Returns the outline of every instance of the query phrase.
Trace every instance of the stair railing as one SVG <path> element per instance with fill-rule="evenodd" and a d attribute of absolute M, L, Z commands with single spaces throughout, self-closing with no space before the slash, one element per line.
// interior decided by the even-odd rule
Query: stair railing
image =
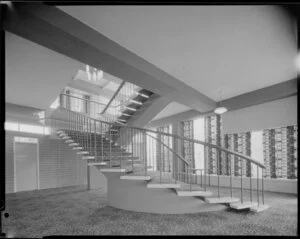
<path fill-rule="evenodd" d="M 259 195 L 261 191 L 262 201 L 264 205 L 264 165 L 245 155 L 218 146 L 213 144 L 177 135 L 124 125 L 120 125 L 118 129 L 113 133 L 109 131 L 115 124 L 94 119 L 82 114 L 63 109 L 62 110 L 67 113 L 68 126 L 62 128 L 72 131 L 78 141 L 84 146 L 84 150 L 90 151 L 94 151 L 95 162 L 103 161 L 106 155 L 109 160 L 109 167 L 112 167 L 113 159 L 112 151 L 116 142 L 121 148 L 122 155 L 124 153 L 123 148 L 142 161 L 144 166 L 135 172 L 134 157 L 131 157 L 130 164 L 125 164 L 120 160 L 120 167 L 130 167 L 135 174 L 140 175 L 148 175 L 148 166 L 155 168 L 160 172 L 160 181 L 163 181 L 161 174 L 164 170 L 166 163 L 172 163 L 156 157 L 156 167 L 150 159 L 155 153 L 147 151 L 147 144 L 157 144 L 162 146 L 172 155 L 176 155 L 173 161 L 171 176 L 177 181 L 187 183 L 189 186 L 188 190 L 192 191 L 192 185 L 200 185 L 205 192 L 208 186 L 211 190 L 214 184 L 217 188 L 218 197 L 221 197 L 220 187 L 229 187 L 230 191 L 230 197 L 233 198 L 233 188 L 240 188 L 240 197 L 242 204 L 244 201 L 244 194 L 245 178 L 250 184 L 250 201 L 253 201 L 252 168 L 250 173 L 249 181 L 243 174 L 243 165 L 247 162 L 256 167 L 257 177 L 256 182 L 257 204 L 260 205 Z M 204 146 L 204 150 L 210 149 L 214 149 L 216 154 L 215 161 L 204 156 L 204 167 L 200 168 L 192 167 L 189 161 L 159 139 L 163 136 L 177 143 L 181 140 L 181 146 L 184 141 Z M 97 147 L 99 139 L 96 135 L 102 135 L 100 146 L 105 148 L 101 150 L 102 158 L 98 156 L 99 154 Z M 240 175 L 240 183 L 238 186 L 236 180 Z M 228 185 L 223 182 L 229 177 Z M 215 171 L 213 171 L 212 163 L 215 163 Z M 259 183 L 260 179 L 259 175 L 261 171 L 261 187 Z M 108 141 L 109 151 L 107 149 L 107 143 Z M 223 172 L 225 167 L 227 172 Z M 234 170 L 235 175 L 231 175 Z M 222 175 L 222 181 L 219 180 Z M 195 172 L 199 171 L 200 175 Z M 114 138 L 118 138 L 117 142 Z"/>

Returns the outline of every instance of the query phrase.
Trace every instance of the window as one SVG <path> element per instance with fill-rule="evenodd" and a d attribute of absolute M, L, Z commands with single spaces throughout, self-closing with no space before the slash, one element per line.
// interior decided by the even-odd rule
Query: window
<path fill-rule="evenodd" d="M 50 135 L 50 127 L 46 127 L 37 125 L 23 124 L 16 122 L 5 122 L 5 130 L 8 131 L 15 131 L 27 133 L 37 134 Z"/>
<path fill-rule="evenodd" d="M 32 125 L 24 124 L 20 124 L 20 132 L 33 133 L 37 134 L 41 134 L 45 133 L 43 131 L 43 127 L 41 126 Z"/>
<path fill-rule="evenodd" d="M 12 131 L 19 131 L 19 124 L 17 123 L 9 122 L 5 122 L 5 130 Z"/>
<path fill-rule="evenodd" d="M 194 120 L 194 127 L 193 129 L 194 139 L 202 141 L 205 141 L 205 125 L 204 118 L 199 118 Z M 204 146 L 199 144 L 195 144 L 194 147 L 194 148 L 195 168 L 200 169 L 204 169 Z M 196 171 L 197 174 L 200 174 L 200 171 Z"/>
<path fill-rule="evenodd" d="M 261 163 L 264 163 L 263 146 L 263 131 L 255 131 L 251 132 L 251 157 L 257 161 Z M 252 165 L 253 175 L 255 177 L 257 177 L 257 167 Z M 259 172 L 259 178 L 261 178 L 261 169 Z"/>
<path fill-rule="evenodd" d="M 36 138 L 22 137 L 14 137 L 14 141 L 16 142 L 25 143 L 38 143 L 38 139 Z"/>

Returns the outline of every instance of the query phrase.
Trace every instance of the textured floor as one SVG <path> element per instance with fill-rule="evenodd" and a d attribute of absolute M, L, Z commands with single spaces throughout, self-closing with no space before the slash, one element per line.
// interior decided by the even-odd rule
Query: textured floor
<path fill-rule="evenodd" d="M 7 218 L 3 218 L 3 230 L 10 236 L 23 238 L 24 237 L 40 237 L 50 235 L 171 235 L 280 235 L 297 235 L 297 196 L 288 194 L 270 193 L 265 193 L 265 202 L 272 207 L 266 211 L 256 214 L 247 211 L 239 212 L 230 210 L 224 211 L 196 214 L 174 215 L 161 215 L 133 212 L 116 209 L 106 206 L 106 195 L 100 190 L 94 190 L 88 191 L 81 187 L 66 187 L 68 188 L 52 189 L 12 194 L 6 195 L 7 205 L 6 211 L 11 215 Z M 234 190 L 234 196 L 239 196 L 239 190 Z"/>

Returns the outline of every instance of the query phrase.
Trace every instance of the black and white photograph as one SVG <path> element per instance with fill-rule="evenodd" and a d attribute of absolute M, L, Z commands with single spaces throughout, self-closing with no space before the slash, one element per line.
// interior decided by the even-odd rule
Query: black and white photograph
<path fill-rule="evenodd" d="M 299 29 L 300 3 L 267 4 L 249 3 L 176 3 L 102 2 L 0 1 L 1 35 L 1 86 L 2 154 L 0 168 L 0 238 L 39 238 L 55 236 L 92 236 L 115 235 L 130 236 L 134 235 L 149 236 L 182 235 L 213 236 L 298 236 L 298 76 L 300 72 Z"/>

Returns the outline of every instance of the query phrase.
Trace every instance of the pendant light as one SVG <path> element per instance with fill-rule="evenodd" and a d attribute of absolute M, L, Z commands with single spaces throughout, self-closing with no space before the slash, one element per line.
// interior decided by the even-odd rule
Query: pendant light
<path fill-rule="evenodd" d="M 219 89 L 220 101 L 218 102 L 218 106 L 214 111 L 214 113 L 218 114 L 222 114 L 226 112 L 227 112 L 227 108 L 225 107 L 221 107 L 221 92 Z"/>

